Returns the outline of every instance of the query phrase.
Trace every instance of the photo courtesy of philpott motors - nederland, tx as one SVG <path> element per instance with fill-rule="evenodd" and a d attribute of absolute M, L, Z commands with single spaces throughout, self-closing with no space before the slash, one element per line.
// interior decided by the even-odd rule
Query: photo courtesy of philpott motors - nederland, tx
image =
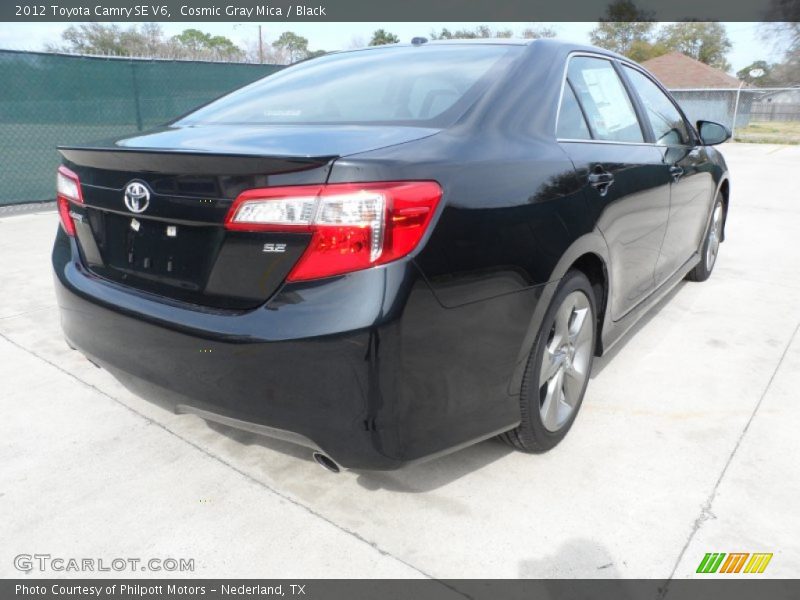
<path fill-rule="evenodd" d="M 160 596 L 164 595 L 175 596 L 191 596 L 204 595 L 211 591 L 217 592 L 217 588 L 211 590 L 208 586 L 202 585 L 178 584 L 158 584 L 154 585 L 132 584 L 106 584 L 88 585 L 56 583 L 36 585 L 15 584 L 15 594 L 20 597 L 28 596 L 39 597 L 45 596 L 96 597 L 118 595 L 122 596 L 139 597 Z M 257 585 L 222 585 L 217 586 L 221 594 L 250 594 L 284 596 L 286 587 L 281 584 L 273 586 Z M 289 586 L 289 595 L 303 595 L 305 585 L 294 584 Z"/>
<path fill-rule="evenodd" d="M 253 596 L 302 596 L 306 594 L 306 584 L 281 584 L 273 585 L 251 584 L 219 584 L 212 587 L 204 585 L 170 584 L 159 584 L 153 585 L 129 584 L 86 585 L 58 583 L 54 584 L 38 585 L 15 584 L 15 592 L 16 596 L 31 596 L 40 597 L 45 596 L 96 597 L 117 595 L 135 597 L 144 597 L 168 595 L 173 596 L 196 596 L 219 591 L 221 595 Z"/>

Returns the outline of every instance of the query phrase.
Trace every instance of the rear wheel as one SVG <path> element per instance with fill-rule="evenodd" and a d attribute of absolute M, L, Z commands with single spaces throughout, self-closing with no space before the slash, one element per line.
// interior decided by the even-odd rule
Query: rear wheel
<path fill-rule="evenodd" d="M 571 428 L 583 399 L 593 361 L 596 331 L 596 303 L 591 284 L 584 274 L 578 271 L 570 271 L 563 279 L 549 307 L 529 358 L 520 394 L 521 422 L 517 428 L 501 435 L 501 439 L 520 450 L 528 452 L 544 452 L 558 444 Z"/>
<path fill-rule="evenodd" d="M 718 194 L 714 207 L 711 220 L 704 241 L 701 251 L 701 261 L 688 273 L 686 278 L 691 281 L 701 282 L 707 280 L 710 276 L 715 264 L 719 252 L 720 244 L 722 240 L 724 221 L 724 212 L 722 200 Z"/>

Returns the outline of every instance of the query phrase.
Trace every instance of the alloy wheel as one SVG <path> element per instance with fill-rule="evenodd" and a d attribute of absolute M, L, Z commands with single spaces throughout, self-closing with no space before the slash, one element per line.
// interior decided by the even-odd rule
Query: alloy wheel
<path fill-rule="evenodd" d="M 555 432 L 562 428 L 570 419 L 580 401 L 591 360 L 594 322 L 594 317 L 589 299 L 582 291 L 574 291 L 567 296 L 558 309 L 543 352 L 539 378 L 540 415 L 542 423 L 548 431 Z"/>
<path fill-rule="evenodd" d="M 707 271 L 711 271 L 715 263 L 719 250 L 722 234 L 723 213 L 721 204 L 717 203 L 714 210 L 708 236 L 708 241 L 706 249 L 705 264 Z"/>

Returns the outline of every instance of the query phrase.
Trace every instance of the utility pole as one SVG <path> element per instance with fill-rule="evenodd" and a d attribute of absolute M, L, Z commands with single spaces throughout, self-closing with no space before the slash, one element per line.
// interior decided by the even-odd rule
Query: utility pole
<path fill-rule="evenodd" d="M 258 24 L 259 44 L 259 64 L 263 64 L 264 60 L 263 51 L 263 49 L 262 26 Z"/>
<path fill-rule="evenodd" d="M 736 124 L 738 114 L 740 95 L 742 87 L 746 81 L 742 80 L 736 92 L 734 109 L 733 116 L 733 120 L 732 124 L 731 129 L 732 134 L 735 135 L 735 133 L 737 122 Z"/>

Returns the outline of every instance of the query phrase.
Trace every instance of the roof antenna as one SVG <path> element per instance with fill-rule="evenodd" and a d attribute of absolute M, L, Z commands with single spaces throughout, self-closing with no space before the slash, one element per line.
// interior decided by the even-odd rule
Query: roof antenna
<path fill-rule="evenodd" d="M 415 37 L 411 39 L 411 44 L 416 46 L 424 44 L 428 42 L 428 39 L 424 37 Z"/>

